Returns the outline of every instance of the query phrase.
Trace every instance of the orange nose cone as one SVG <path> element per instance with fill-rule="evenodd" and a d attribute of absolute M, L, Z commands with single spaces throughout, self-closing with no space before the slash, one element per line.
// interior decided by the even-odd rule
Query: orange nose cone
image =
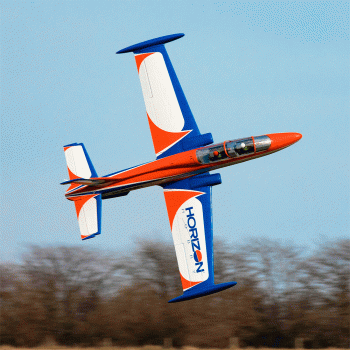
<path fill-rule="evenodd" d="M 267 134 L 267 135 L 271 140 L 271 145 L 268 150 L 268 151 L 272 151 L 281 149 L 289 146 L 300 140 L 303 136 L 299 133 L 276 133 L 274 134 Z"/>

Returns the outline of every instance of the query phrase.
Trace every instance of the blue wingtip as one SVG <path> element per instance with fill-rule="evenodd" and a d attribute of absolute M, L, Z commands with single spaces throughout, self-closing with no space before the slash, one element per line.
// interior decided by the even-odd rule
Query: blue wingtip
<path fill-rule="evenodd" d="M 80 145 L 77 143 L 73 143 L 65 145 L 62 147 L 66 147 Z"/>
<path fill-rule="evenodd" d="M 81 240 L 87 240 L 95 237 L 96 234 L 92 234 L 92 235 L 86 237 Z"/>
<path fill-rule="evenodd" d="M 200 285 L 198 285 L 198 288 L 192 287 L 189 291 L 185 291 L 183 295 L 170 300 L 168 303 L 172 303 L 179 302 L 187 300 L 189 300 L 213 294 L 232 287 L 236 285 L 238 283 L 236 282 L 226 282 L 228 283 L 224 283 L 216 285 L 214 284 L 210 286 L 207 286 L 200 288 Z"/>
<path fill-rule="evenodd" d="M 116 52 L 118 54 L 130 52 L 134 52 L 148 47 L 167 43 L 178 39 L 184 36 L 184 34 L 182 33 L 177 33 L 179 34 L 174 34 L 160 37 L 145 41 L 125 48 Z"/>

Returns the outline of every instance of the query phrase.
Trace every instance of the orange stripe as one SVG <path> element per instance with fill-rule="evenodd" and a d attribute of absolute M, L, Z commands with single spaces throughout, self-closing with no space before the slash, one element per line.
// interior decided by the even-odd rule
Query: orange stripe
<path fill-rule="evenodd" d="M 256 147 L 254 137 L 252 136 L 253 143 L 254 147 L 254 155 L 256 152 Z"/>
<path fill-rule="evenodd" d="M 228 141 L 225 141 L 223 147 L 224 145 L 224 149 L 226 156 L 227 154 L 227 157 L 231 158 L 228 154 L 226 150 L 226 142 Z"/>
<path fill-rule="evenodd" d="M 203 192 L 196 191 L 192 191 L 181 190 L 177 191 L 164 191 L 164 195 L 166 203 L 168 214 L 170 225 L 172 230 L 173 222 L 174 218 L 177 212 L 181 205 L 191 198 L 203 194 Z"/>
<path fill-rule="evenodd" d="M 138 73 L 139 71 L 139 69 L 141 64 L 145 58 L 153 54 L 154 52 L 150 53 L 148 53 L 137 55 L 135 55 L 135 59 L 137 67 Z"/>
<path fill-rule="evenodd" d="M 155 125 L 147 113 L 148 120 L 152 137 L 155 153 L 157 154 L 165 149 L 171 145 L 174 144 L 190 132 L 190 130 L 177 132 L 167 132 Z"/>
<path fill-rule="evenodd" d="M 76 179 L 80 178 L 72 172 L 69 168 L 68 166 L 67 167 L 70 181 L 71 180 Z"/>
<path fill-rule="evenodd" d="M 186 279 L 182 276 L 181 272 L 180 271 L 181 283 L 182 281 L 183 290 L 185 290 L 198 284 L 202 282 L 204 281 L 194 282 L 190 281 Z"/>
<path fill-rule="evenodd" d="M 75 205 L 77 216 L 79 219 L 79 214 L 81 210 L 81 209 L 86 202 L 90 199 L 98 195 L 94 194 L 92 195 L 86 195 L 78 197 L 72 197 L 69 199 L 73 200 Z"/>

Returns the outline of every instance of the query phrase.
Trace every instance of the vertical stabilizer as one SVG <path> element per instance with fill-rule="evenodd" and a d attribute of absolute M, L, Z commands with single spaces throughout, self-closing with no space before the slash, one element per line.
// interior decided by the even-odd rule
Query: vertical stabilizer
<path fill-rule="evenodd" d="M 74 143 L 64 146 L 65 156 L 68 170 L 69 180 L 94 178 L 98 176 L 95 170 L 87 152 L 83 143 Z M 72 183 L 70 187 L 67 189 L 66 193 L 80 186 L 80 185 L 76 183 Z"/>
<path fill-rule="evenodd" d="M 101 233 L 101 222 L 102 200 L 101 194 L 92 194 L 86 195 L 68 198 L 74 202 L 82 240 L 91 238 Z M 70 181 L 76 179 L 83 180 L 97 177 L 97 174 L 94 168 L 87 152 L 83 144 L 84 143 L 75 143 L 64 146 L 64 150 L 67 164 L 68 172 Z M 72 182 L 66 193 L 72 190 L 85 185 L 78 182 Z"/>
<path fill-rule="evenodd" d="M 97 177 L 97 174 L 94 168 L 86 150 L 83 143 L 75 143 L 64 146 L 64 150 L 66 159 L 69 176 L 70 180 L 81 178 L 88 178 Z"/>

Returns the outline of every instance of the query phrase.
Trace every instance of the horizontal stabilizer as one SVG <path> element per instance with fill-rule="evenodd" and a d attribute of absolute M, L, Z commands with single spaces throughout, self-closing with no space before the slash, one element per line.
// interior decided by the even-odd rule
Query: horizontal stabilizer
<path fill-rule="evenodd" d="M 192 288 L 184 292 L 183 295 L 170 300 L 169 303 L 181 302 L 182 301 L 189 300 L 213 294 L 229 288 L 234 286 L 238 283 L 236 282 L 226 282 L 228 283 L 217 284 L 203 286 L 199 285 Z"/>
<path fill-rule="evenodd" d="M 102 201 L 101 194 L 95 194 L 91 195 L 86 195 L 72 198 L 73 202 L 74 200 L 81 236 L 82 240 L 92 238 L 101 233 L 101 219 Z"/>
<path fill-rule="evenodd" d="M 81 178 L 77 178 L 79 179 L 75 179 L 67 181 L 62 182 L 61 185 L 72 184 L 93 185 L 98 185 L 103 184 L 107 182 L 107 179 L 99 178 L 89 179 Z"/>

